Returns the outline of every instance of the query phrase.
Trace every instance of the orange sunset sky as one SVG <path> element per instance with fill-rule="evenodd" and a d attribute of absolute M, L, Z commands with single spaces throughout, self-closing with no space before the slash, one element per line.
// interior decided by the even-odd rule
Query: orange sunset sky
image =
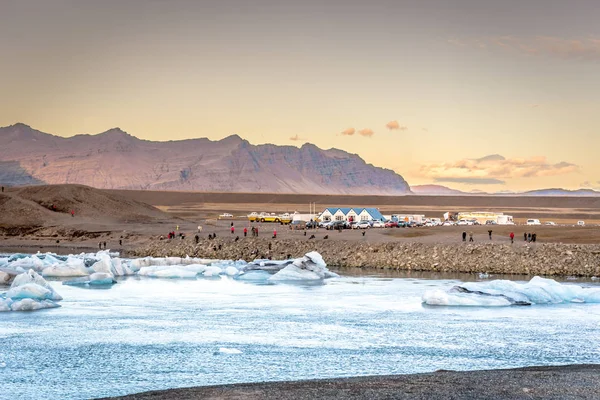
<path fill-rule="evenodd" d="M 334 147 L 358 154 L 371 164 L 395 170 L 411 184 L 436 183 L 463 190 L 524 190 L 548 187 L 600 188 L 600 4 L 596 1 L 521 0 L 491 1 L 312 0 L 298 1 L 230 0 L 208 1 L 21 0 L 0 2 L 0 126 L 23 122 L 38 130 L 63 136 L 101 132 L 116 126 L 141 139 L 168 140 L 202 137 L 219 139 L 235 133 L 255 144 L 300 145 L 308 141 L 322 148 Z"/>

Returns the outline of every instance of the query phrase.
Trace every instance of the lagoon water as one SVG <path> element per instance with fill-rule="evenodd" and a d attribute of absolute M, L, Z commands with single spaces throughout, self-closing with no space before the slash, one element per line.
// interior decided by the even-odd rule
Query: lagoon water
<path fill-rule="evenodd" d="M 64 298 L 59 308 L 30 312 L 0 312 L 0 399 L 84 399 L 179 387 L 247 382 L 426 372 L 442 369 L 467 370 L 600 362 L 600 304 L 569 303 L 565 304 L 497 307 L 435 307 L 422 305 L 422 295 L 429 289 L 449 289 L 461 280 L 419 277 L 344 276 L 328 280 L 321 284 L 271 284 L 238 281 L 226 276 L 194 279 L 156 279 L 141 277 L 120 278 L 117 284 L 105 290 L 63 285 L 57 280 L 49 282 Z M 580 286 L 600 287 L 596 282 L 572 282 Z"/>

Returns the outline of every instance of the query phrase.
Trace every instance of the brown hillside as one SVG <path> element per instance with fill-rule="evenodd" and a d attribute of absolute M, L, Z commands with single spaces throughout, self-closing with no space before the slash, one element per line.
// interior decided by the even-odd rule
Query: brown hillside
<path fill-rule="evenodd" d="M 1 194 L 0 199 L 0 227 L 35 226 L 48 226 L 70 224 L 84 220 L 102 222 L 128 222 L 148 223 L 171 218 L 161 211 L 147 204 L 115 194 L 80 185 L 44 185 L 13 189 Z M 71 217 L 70 210 L 73 210 L 76 218 Z"/>

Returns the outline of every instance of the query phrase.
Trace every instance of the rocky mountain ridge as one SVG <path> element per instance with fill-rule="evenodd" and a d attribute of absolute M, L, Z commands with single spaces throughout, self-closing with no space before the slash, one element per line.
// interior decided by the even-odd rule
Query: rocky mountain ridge
<path fill-rule="evenodd" d="M 215 142 L 205 138 L 163 142 L 143 140 L 116 128 L 94 135 L 78 135 L 66 138 L 38 131 L 24 124 L 16 124 L 0 129 L 0 182 L 5 185 L 66 184 L 73 183 L 108 189 L 132 189 L 196 191 L 236 192 L 304 193 L 398 195 L 410 194 L 410 188 L 404 179 L 395 172 L 368 164 L 358 156 L 337 149 L 323 150 L 308 142 L 302 146 L 253 145 L 235 134 Z"/>

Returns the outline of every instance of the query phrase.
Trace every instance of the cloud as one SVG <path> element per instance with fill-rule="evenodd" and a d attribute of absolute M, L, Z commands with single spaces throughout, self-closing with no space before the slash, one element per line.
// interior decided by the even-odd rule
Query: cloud
<path fill-rule="evenodd" d="M 357 131 L 353 128 L 347 128 L 341 132 L 341 134 L 347 136 L 351 136 L 355 134 L 356 132 Z"/>
<path fill-rule="evenodd" d="M 600 61 L 600 38 L 591 37 L 568 39 L 548 36 L 520 37 L 507 35 L 505 36 L 499 36 L 475 39 L 450 39 L 446 41 L 452 45 L 458 47 L 468 47 L 493 50 L 498 49 L 525 54 L 531 56 L 539 56 L 550 57 L 573 60 L 592 61 Z"/>
<path fill-rule="evenodd" d="M 421 176 L 429 178 L 439 182 L 476 182 L 482 184 L 503 184 L 505 179 L 516 178 L 531 178 L 564 175 L 580 171 L 579 166 L 566 162 L 551 163 L 543 156 L 524 159 L 520 158 L 508 159 L 498 154 L 494 154 L 475 159 L 464 159 L 448 163 L 422 165 L 418 172 Z"/>
<path fill-rule="evenodd" d="M 368 128 L 364 128 L 364 129 L 358 131 L 358 133 L 362 136 L 366 137 L 370 137 L 373 136 L 374 132 L 373 130 Z"/>
<path fill-rule="evenodd" d="M 407 130 L 407 127 L 405 126 L 401 126 L 396 119 L 387 123 L 386 126 L 389 130 L 399 130 L 403 131 Z"/>
<path fill-rule="evenodd" d="M 505 184 L 505 181 L 494 178 L 435 178 L 433 182 L 440 183 L 461 183 L 471 185 L 488 185 Z"/>

